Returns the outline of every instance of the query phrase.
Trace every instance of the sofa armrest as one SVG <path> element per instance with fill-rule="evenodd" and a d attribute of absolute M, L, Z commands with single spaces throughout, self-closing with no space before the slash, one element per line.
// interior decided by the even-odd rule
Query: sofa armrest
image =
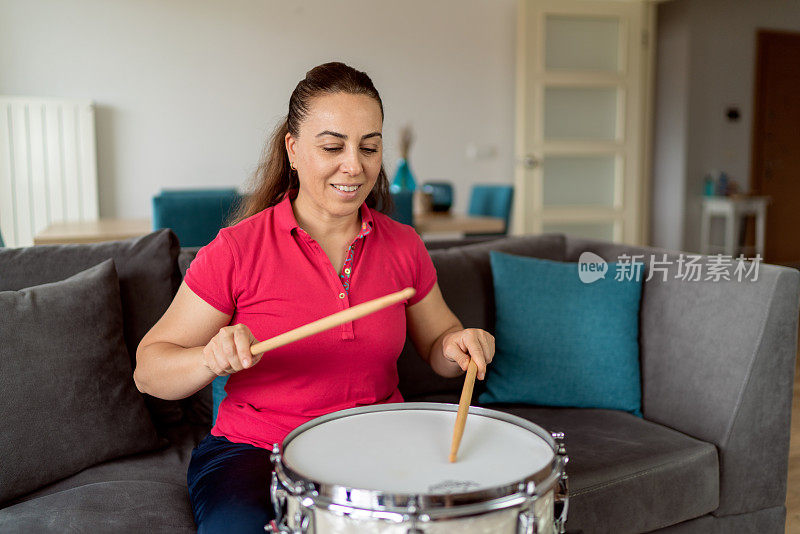
<path fill-rule="evenodd" d="M 748 512 L 783 504 L 785 500 L 792 394 L 797 338 L 800 274 L 796 270 L 761 264 L 758 281 L 704 282 L 673 282 L 646 286 L 642 304 L 641 337 L 644 412 L 647 418 L 717 445 L 720 455 L 720 505 L 716 513 L 720 515 Z"/>
<path fill-rule="evenodd" d="M 640 318 L 640 353 L 642 368 L 644 417 L 718 446 L 720 462 L 720 504 L 715 515 L 739 514 L 785 504 L 792 394 L 797 343 L 798 313 L 800 305 L 800 271 L 767 264 L 759 264 L 757 279 L 706 281 L 706 269 L 700 281 L 676 280 L 679 254 L 657 249 L 606 244 L 584 240 L 571 240 L 567 247 L 568 260 L 576 261 L 581 251 L 589 249 L 609 261 L 615 261 L 622 253 L 643 255 L 649 275 L 651 255 L 668 261 L 666 276 L 655 271 L 653 278 L 643 284 Z"/>

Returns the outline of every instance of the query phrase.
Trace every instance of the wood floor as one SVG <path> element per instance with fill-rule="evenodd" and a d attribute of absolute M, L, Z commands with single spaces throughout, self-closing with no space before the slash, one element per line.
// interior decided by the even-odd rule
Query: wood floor
<path fill-rule="evenodd" d="M 786 534 L 800 534 L 800 366 L 796 366 L 795 381 L 792 413 L 791 434 L 788 477 L 787 499 L 786 503 L 787 509 L 787 513 Z"/>

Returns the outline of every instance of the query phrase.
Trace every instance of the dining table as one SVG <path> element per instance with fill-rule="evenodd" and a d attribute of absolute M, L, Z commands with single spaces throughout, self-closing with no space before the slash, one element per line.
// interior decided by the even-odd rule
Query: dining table
<path fill-rule="evenodd" d="M 94 220 L 53 222 L 34 236 L 34 245 L 89 243 L 119 240 L 146 235 L 152 231 L 152 223 L 150 219 L 104 218 Z"/>
<path fill-rule="evenodd" d="M 500 217 L 482 216 L 445 212 L 434 212 L 415 212 L 413 216 L 414 226 L 419 234 L 478 234 L 501 233 L 505 231 L 505 220 Z"/>
<path fill-rule="evenodd" d="M 148 219 L 101 218 L 96 220 L 84 221 L 54 222 L 34 236 L 34 245 L 53 244 L 86 243 L 125 239 L 144 235 L 152 231 L 152 221 Z M 418 233 L 427 236 L 502 233 L 505 229 L 505 221 L 502 217 L 479 216 L 447 212 L 414 212 L 414 226 Z"/>

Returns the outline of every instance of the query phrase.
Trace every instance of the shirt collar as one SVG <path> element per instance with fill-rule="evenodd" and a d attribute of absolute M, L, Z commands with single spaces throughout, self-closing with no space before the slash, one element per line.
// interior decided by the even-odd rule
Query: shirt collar
<path fill-rule="evenodd" d="M 293 189 L 284 194 L 283 199 L 275 207 L 274 211 L 277 224 L 280 230 L 290 233 L 295 228 L 299 228 L 291 206 L 291 200 L 297 196 L 298 189 Z"/>
<path fill-rule="evenodd" d="M 285 194 L 283 198 L 275 207 L 274 211 L 278 227 L 282 230 L 288 233 L 299 226 L 292 210 L 291 202 L 297 195 L 299 189 L 292 189 Z M 365 201 L 360 207 L 360 212 L 362 224 L 360 232 L 368 231 L 372 229 L 374 225 L 371 209 L 367 205 Z"/>

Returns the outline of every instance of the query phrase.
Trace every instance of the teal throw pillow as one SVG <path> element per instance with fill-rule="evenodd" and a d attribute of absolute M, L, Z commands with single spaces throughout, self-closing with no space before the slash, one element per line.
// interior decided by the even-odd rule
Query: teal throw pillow
<path fill-rule="evenodd" d="M 496 354 L 487 371 L 486 391 L 479 396 L 480 404 L 503 403 L 518 403 L 548 406 L 615 409 L 641 416 L 641 390 L 638 333 L 643 264 L 607 264 L 606 277 L 588 276 L 581 280 L 578 263 L 566 263 L 512 255 L 491 251 L 490 256 L 496 304 Z"/>
<path fill-rule="evenodd" d="M 222 401 L 227 395 L 225 390 L 225 386 L 228 380 L 229 376 L 217 376 L 212 382 L 212 425 L 215 424 L 217 418 L 219 406 Z"/>

